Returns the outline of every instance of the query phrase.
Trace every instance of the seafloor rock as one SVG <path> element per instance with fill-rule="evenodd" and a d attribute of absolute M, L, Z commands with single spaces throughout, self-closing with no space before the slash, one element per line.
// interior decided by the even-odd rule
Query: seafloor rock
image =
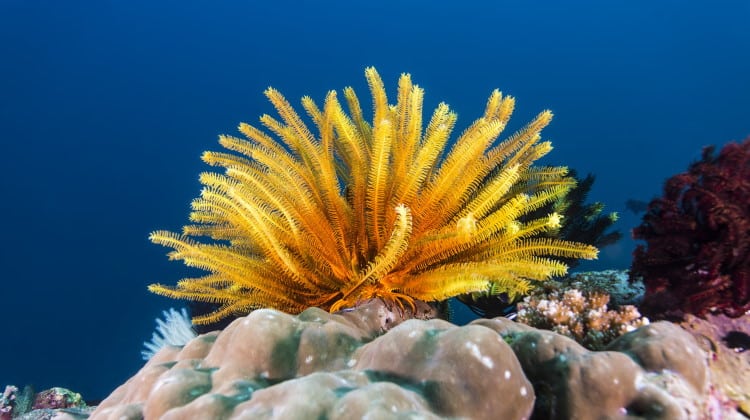
<path fill-rule="evenodd" d="M 688 333 L 665 321 L 644 327 L 613 342 L 608 351 L 590 352 L 570 339 L 549 331 L 538 330 L 503 318 L 479 320 L 461 328 L 442 320 L 406 320 L 382 308 L 382 304 L 370 302 L 360 309 L 341 314 L 329 314 L 314 307 L 295 317 L 273 310 L 258 310 L 234 322 L 223 331 L 202 335 L 181 348 L 167 348 L 158 352 L 137 374 L 105 399 L 93 414 L 92 419 L 181 418 L 251 418 L 256 419 L 317 418 L 473 418 L 477 419 L 634 418 L 669 419 L 711 418 L 717 408 L 711 401 L 705 355 Z"/>
<path fill-rule="evenodd" d="M 643 299 L 645 292 L 645 286 L 640 278 L 629 279 L 630 275 L 628 270 L 604 270 L 602 271 L 576 272 L 571 274 L 566 278 L 562 280 L 566 285 L 585 290 L 600 290 L 606 292 L 610 297 L 610 305 L 616 308 L 625 305 L 638 305 Z"/>
<path fill-rule="evenodd" d="M 724 315 L 711 315 L 703 319 L 690 315 L 681 323 L 682 327 L 693 335 L 703 350 L 709 354 L 708 365 L 712 380 L 712 391 L 718 391 L 718 397 L 723 396 L 725 405 L 736 406 L 743 412 L 746 418 L 750 418 L 750 314 L 735 318 L 730 318 Z"/>

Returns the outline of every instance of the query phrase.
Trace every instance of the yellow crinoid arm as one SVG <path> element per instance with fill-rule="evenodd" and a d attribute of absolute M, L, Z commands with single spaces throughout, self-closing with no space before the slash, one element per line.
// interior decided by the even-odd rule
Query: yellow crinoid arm
<path fill-rule="evenodd" d="M 400 202 L 408 203 L 418 207 L 418 194 L 422 193 L 431 174 L 439 162 L 439 158 L 449 138 L 455 124 L 457 117 L 445 103 L 440 103 L 433 113 L 431 119 L 417 148 L 411 155 L 411 161 L 407 156 L 404 165 L 407 170 L 399 179 L 395 194 L 395 199 Z M 423 213 L 419 211 L 420 217 L 425 217 Z"/>
<path fill-rule="evenodd" d="M 419 86 L 413 85 L 410 75 L 402 74 L 398 82 L 398 100 L 395 107 L 396 123 L 395 138 L 399 140 L 394 144 L 393 149 L 394 158 L 392 168 L 393 174 L 406 174 L 412 169 L 420 143 L 422 128 L 422 111 L 424 91 Z M 400 176 L 395 178 L 394 188 L 398 189 L 400 184 L 408 177 Z"/>
<path fill-rule="evenodd" d="M 261 122 L 278 136 L 291 152 L 292 158 L 295 162 L 295 171 L 301 180 L 305 180 L 304 186 L 312 197 L 315 205 L 315 212 L 324 216 L 333 240 L 336 244 L 342 261 L 348 260 L 346 251 L 343 246 L 348 228 L 348 205 L 341 195 L 341 187 L 337 178 L 332 146 L 334 139 L 327 120 L 322 116 L 323 120 L 319 121 L 321 134 L 320 140 L 315 138 L 300 117 L 280 92 L 270 88 L 265 93 L 277 110 L 283 121 L 282 123 L 267 115 L 261 116 Z M 270 169 L 275 166 L 271 155 L 265 163 Z M 269 146 L 266 140 L 267 149 L 279 150 L 279 146 Z M 307 108 L 315 115 L 315 109 L 307 102 Z M 283 149 L 275 155 L 283 155 Z M 290 180 L 292 183 L 300 181 Z"/>
<path fill-rule="evenodd" d="M 503 194 L 493 195 L 489 193 L 485 194 L 481 192 L 461 210 L 456 213 L 457 218 L 451 223 L 420 238 L 415 238 L 415 245 L 408 252 L 398 269 L 409 272 L 448 262 L 455 258 L 467 258 L 502 240 L 511 240 L 526 235 L 543 232 L 548 229 L 546 220 L 541 219 L 518 233 L 522 225 L 515 221 L 525 213 L 532 211 L 564 195 L 569 187 L 568 185 L 559 185 L 539 192 L 535 195 L 519 194 L 509 199 Z M 515 169 L 511 167 L 504 173 L 499 174 L 496 179 L 489 183 L 490 193 L 494 187 L 498 193 L 506 188 L 516 178 Z M 512 234 L 506 233 L 512 228 L 517 231 Z M 467 222 L 471 227 L 466 235 Z M 486 216 L 487 208 L 492 210 Z"/>
<path fill-rule="evenodd" d="M 277 305 L 287 307 L 297 306 L 304 296 L 311 294 L 300 287 L 293 288 L 298 295 L 290 294 L 289 289 L 295 284 L 290 278 L 269 271 L 262 259 L 244 254 L 225 246 L 199 243 L 181 235 L 159 230 L 151 234 L 150 239 L 155 243 L 174 248 L 169 254 L 170 259 L 183 261 L 187 266 L 194 267 L 221 275 L 214 274 L 198 279 L 187 279 L 180 281 L 176 288 L 157 284 L 149 286 L 149 291 L 169 297 L 225 304 L 236 304 L 240 302 L 247 307 L 260 307 L 272 301 Z"/>
<path fill-rule="evenodd" d="M 259 127 L 241 123 L 239 130 L 245 137 L 220 136 L 219 141 L 226 151 L 203 153 L 203 160 L 224 172 L 201 174 L 202 192 L 192 203 L 191 222 L 180 234 L 158 231 L 151 234 L 151 241 L 174 249 L 169 256 L 208 273 L 204 277 L 183 279 L 176 286 L 150 285 L 150 291 L 171 297 L 216 303 L 215 312 L 197 317 L 195 322 L 208 322 L 267 306 L 295 313 L 314 305 L 333 311 L 369 298 L 381 298 L 412 306 L 414 299 L 441 300 L 466 292 L 503 291 L 513 296 L 526 293 L 533 283 L 564 272 L 566 266 L 553 258 L 595 258 L 596 249 L 587 245 L 544 237 L 560 227 L 560 216 L 554 212 L 542 217 L 530 215 L 544 206 L 561 203 L 575 182 L 564 167 L 538 167 L 534 162 L 551 151 L 551 143 L 542 140 L 541 131 L 550 121 L 553 113 L 545 111 L 516 133 L 500 138 L 515 108 L 515 99 L 493 90 L 481 115 L 452 142 L 451 137 L 457 118 L 445 103 L 439 103 L 426 124 L 423 114 L 424 92 L 406 73 L 399 76 L 394 105 L 389 103 L 384 82 L 372 66 L 364 71 L 372 100 L 372 120 L 367 119 L 353 88 L 344 88 L 342 97 L 331 90 L 320 105 L 305 95 L 301 102 L 307 118 L 297 112 L 280 92 L 270 87 L 264 92 L 277 114 L 261 116 Z"/>
<path fill-rule="evenodd" d="M 472 191 L 492 169 L 484 157 L 485 152 L 494 142 L 505 127 L 513 108 L 513 99 L 509 97 L 503 97 L 497 90 L 492 93 L 488 101 L 485 114 L 464 131 L 443 161 L 435 167 L 431 176 L 419 201 L 420 217 L 428 220 L 420 230 L 426 230 L 446 223 L 468 198 Z M 439 217 L 426 217 L 429 213 Z"/>
<path fill-rule="evenodd" d="M 394 118 L 388 105 L 385 89 L 381 78 L 373 68 L 367 68 L 365 73 L 373 98 L 374 121 L 373 126 L 370 161 L 368 167 L 365 200 L 366 205 L 364 217 L 370 240 L 371 248 L 367 254 L 372 254 L 382 247 L 387 239 L 386 212 L 390 189 L 393 181 L 391 169 L 392 157 L 392 143 L 394 139 Z"/>
<path fill-rule="evenodd" d="M 500 293 L 504 292 L 512 296 L 525 294 L 532 287 L 530 280 L 543 280 L 549 278 L 549 273 L 564 271 L 565 266 L 548 266 L 538 261 L 528 260 L 511 262 L 475 262 L 448 264 L 415 275 L 406 279 L 401 289 L 405 293 L 418 299 L 430 300 L 435 299 L 441 300 L 461 294 L 486 291 L 491 288 Z"/>

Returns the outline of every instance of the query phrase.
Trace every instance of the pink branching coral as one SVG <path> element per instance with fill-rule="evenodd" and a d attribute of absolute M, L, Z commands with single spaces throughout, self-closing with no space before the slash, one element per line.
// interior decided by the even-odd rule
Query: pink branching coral
<path fill-rule="evenodd" d="M 731 317 L 738 317 L 750 310 L 750 137 L 741 143 L 729 143 L 715 156 L 713 146 L 705 148 L 701 160 L 690 165 L 688 171 L 674 176 L 666 181 L 663 196 L 652 200 L 640 226 L 633 230 L 633 238 L 644 240 L 647 244 L 636 247 L 630 278 L 642 277 L 647 290 L 641 309 L 651 317 L 680 318 L 686 313 L 704 316 L 710 313 L 723 313 Z"/>
<path fill-rule="evenodd" d="M 536 328 L 551 330 L 555 332 L 572 338 L 585 347 L 592 350 L 599 350 L 604 348 L 607 344 L 623 334 L 634 330 L 649 323 L 648 318 L 642 318 L 637 308 L 632 305 L 624 305 L 616 310 L 610 310 L 607 306 L 611 297 L 606 293 L 601 291 L 574 288 L 554 287 L 546 285 L 533 293 L 518 304 L 518 321 Z"/>

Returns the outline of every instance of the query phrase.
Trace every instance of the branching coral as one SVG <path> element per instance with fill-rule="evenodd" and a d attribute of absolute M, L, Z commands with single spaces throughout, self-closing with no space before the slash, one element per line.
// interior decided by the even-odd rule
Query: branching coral
<path fill-rule="evenodd" d="M 552 282 L 536 290 L 518 304 L 518 321 L 536 328 L 551 330 L 574 339 L 588 349 L 601 350 L 609 343 L 621 335 L 649 323 L 648 318 L 642 318 L 637 308 L 632 305 L 624 305 L 615 310 L 608 309 L 609 295 L 601 291 L 572 287 L 563 287 Z"/>
<path fill-rule="evenodd" d="M 459 294 L 495 288 L 512 296 L 528 292 L 533 282 L 564 273 L 567 266 L 551 257 L 595 258 L 596 247 L 538 235 L 559 225 L 559 216 L 554 213 L 523 222 L 520 217 L 562 197 L 574 184 L 565 167 L 540 167 L 531 165 L 551 150 L 550 142 L 541 142 L 540 132 L 553 115 L 545 110 L 520 131 L 501 141 L 497 140 L 513 112 L 514 99 L 494 90 L 482 115 L 460 135 L 450 149 L 444 152 L 457 117 L 441 102 L 424 129 L 422 125 L 423 90 L 405 73 L 399 80 L 396 103 L 390 106 L 382 80 L 373 67 L 365 72 L 373 99 L 373 123 L 367 122 L 354 89 L 344 88 L 347 114 L 334 91 L 329 92 L 321 108 L 306 96 L 301 103 L 317 130 L 313 132 L 281 94 L 271 87 L 265 92 L 282 119 L 265 115 L 259 120 L 271 134 L 247 124 L 239 125 L 246 139 L 222 135 L 219 142 L 233 153 L 205 152 L 203 160 L 226 169 L 225 174 L 205 173 L 199 177 L 205 188 L 192 205 L 191 222 L 180 234 L 157 230 L 150 240 L 175 249 L 168 256 L 209 272 L 208 276 L 181 280 L 176 287 L 151 284 L 150 291 L 171 297 L 220 303 L 218 311 L 193 319 L 197 325 L 268 306 L 295 313 L 314 305 L 333 312 L 373 297 L 411 306 L 415 299 L 428 301 L 443 300 Z M 215 242 L 199 242 L 196 237 L 209 237 Z"/>
<path fill-rule="evenodd" d="M 710 313 L 723 313 L 731 317 L 740 317 L 750 309 L 750 138 L 740 143 L 729 143 L 715 156 L 713 147 L 705 147 L 701 160 L 690 165 L 687 172 L 673 176 L 665 184 L 663 196 L 652 200 L 640 226 L 633 230 L 633 238 L 647 241 L 635 250 L 631 273 L 633 277 L 642 277 L 647 290 L 642 309 L 650 316 L 681 318 L 684 312 L 704 316 Z"/>

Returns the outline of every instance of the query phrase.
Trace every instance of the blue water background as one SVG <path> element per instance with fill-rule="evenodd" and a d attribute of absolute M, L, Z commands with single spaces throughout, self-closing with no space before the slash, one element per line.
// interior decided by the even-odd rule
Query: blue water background
<path fill-rule="evenodd" d="M 366 105 L 369 101 L 362 70 L 376 65 L 392 94 L 400 72 L 409 72 L 426 91 L 426 111 L 445 100 L 459 114 L 458 130 L 479 116 L 493 87 L 518 98 L 511 129 L 516 129 L 547 107 L 556 115 L 544 134 L 556 147 L 546 161 L 597 175 L 590 199 L 605 202 L 607 211 L 619 211 L 623 242 L 602 250 L 599 261 L 583 265 L 583 269 L 628 268 L 634 244 L 628 232 L 640 219 L 623 207 L 628 198 L 647 200 L 659 193 L 664 178 L 684 170 L 705 145 L 739 140 L 750 134 L 750 2 L 744 1 L 637 0 L 619 1 L 298 1 L 65 1 L 1 0 L 0 5 L 0 218 L 3 224 L 0 258 L 0 385 L 66 386 L 93 400 L 105 396 L 139 369 L 141 343 L 150 336 L 156 315 L 179 302 L 149 294 L 145 285 L 156 282 L 172 284 L 187 273 L 180 263 L 166 261 L 166 249 L 148 242 L 147 235 L 155 229 L 179 230 L 187 221 L 190 201 L 199 193 L 198 173 L 208 169 L 198 158 L 204 149 L 218 150 L 217 134 L 235 134 L 238 122 L 256 123 L 260 114 L 274 111 L 261 92 L 272 85 L 296 103 L 303 94 L 321 101 L 327 90 L 353 85 Z"/>

